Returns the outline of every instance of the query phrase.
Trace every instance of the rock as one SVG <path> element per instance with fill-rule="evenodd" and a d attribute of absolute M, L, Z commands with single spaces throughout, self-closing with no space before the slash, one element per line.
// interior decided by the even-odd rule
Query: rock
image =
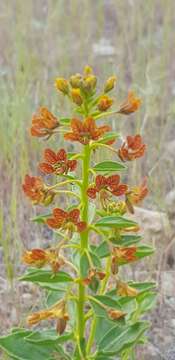
<path fill-rule="evenodd" d="M 136 219 L 140 225 L 143 230 L 145 236 L 149 236 L 151 234 L 161 234 L 165 233 L 165 230 L 168 226 L 169 228 L 169 221 L 167 216 L 166 213 L 162 212 L 153 211 L 142 208 L 136 207 L 135 210 L 135 215 Z"/>

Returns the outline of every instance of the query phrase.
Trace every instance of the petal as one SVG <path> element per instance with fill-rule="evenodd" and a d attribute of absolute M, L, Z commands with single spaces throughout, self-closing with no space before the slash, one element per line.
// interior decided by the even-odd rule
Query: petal
<path fill-rule="evenodd" d="M 60 149 L 58 153 L 57 154 L 57 162 L 62 161 L 66 161 L 67 159 L 67 155 L 65 149 Z"/>
<path fill-rule="evenodd" d="M 79 219 L 80 214 L 80 210 L 78 209 L 75 209 L 71 210 L 68 214 L 68 215 L 70 219 L 73 223 L 77 223 L 77 222 Z"/>
<path fill-rule="evenodd" d="M 83 124 L 81 120 L 74 118 L 73 120 L 72 118 L 71 125 L 71 126 L 73 133 L 78 134 L 80 134 L 83 130 Z"/>
<path fill-rule="evenodd" d="M 53 166 L 47 163 L 41 163 L 39 164 L 39 168 L 43 173 L 48 174 L 50 174 L 54 172 L 54 170 Z"/>
<path fill-rule="evenodd" d="M 79 141 L 80 137 L 78 134 L 75 134 L 71 132 L 69 133 L 64 134 L 64 139 L 66 140 L 75 141 Z"/>
<path fill-rule="evenodd" d="M 64 221 L 65 218 L 66 220 L 67 216 L 67 212 L 66 212 L 63 210 L 59 208 L 55 208 L 54 210 L 53 208 L 53 216 L 54 216 L 56 220 L 61 222 Z"/>
<path fill-rule="evenodd" d="M 129 148 L 132 147 L 132 146 L 134 142 L 134 137 L 129 135 L 128 137 L 127 135 L 126 141 Z"/>
<path fill-rule="evenodd" d="M 85 132 L 90 132 L 88 133 L 93 134 L 96 129 L 96 127 L 95 120 L 91 117 L 89 117 L 85 119 L 83 123 L 84 131 Z"/>
<path fill-rule="evenodd" d="M 96 188 L 88 188 L 87 190 L 87 194 L 90 198 L 95 199 L 96 197 L 96 192 L 97 192 Z"/>
<path fill-rule="evenodd" d="M 76 224 L 77 228 L 78 233 L 79 232 L 83 232 L 86 228 L 86 222 L 81 221 Z"/>
<path fill-rule="evenodd" d="M 76 169 L 77 165 L 77 161 L 75 160 L 68 160 L 67 163 L 68 167 L 70 171 L 74 171 Z"/>
<path fill-rule="evenodd" d="M 97 190 L 99 190 L 107 185 L 107 178 L 106 180 L 105 176 L 101 175 L 97 175 L 95 181 Z"/>
<path fill-rule="evenodd" d="M 125 194 L 128 188 L 128 186 L 124 184 L 119 185 L 115 190 L 115 187 L 112 191 L 112 194 L 116 196 L 119 196 Z"/>
<path fill-rule="evenodd" d="M 54 228 L 60 228 L 61 227 L 61 223 L 59 222 L 54 218 L 49 218 L 51 219 L 47 219 L 46 222 L 49 227 Z"/>
<path fill-rule="evenodd" d="M 118 185 L 120 181 L 120 176 L 118 175 L 111 175 L 113 176 L 109 176 L 107 179 L 107 184 L 110 186 L 114 186 L 112 185 L 117 186 L 118 186 Z"/>
<path fill-rule="evenodd" d="M 45 161 L 49 163 L 55 165 L 53 164 L 57 163 L 57 156 L 55 152 L 48 148 L 46 149 L 45 149 L 44 153 L 44 157 Z"/>

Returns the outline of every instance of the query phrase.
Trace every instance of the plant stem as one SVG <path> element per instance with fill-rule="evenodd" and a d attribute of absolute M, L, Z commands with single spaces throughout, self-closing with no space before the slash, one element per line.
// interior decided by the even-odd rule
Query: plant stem
<path fill-rule="evenodd" d="M 84 152 L 82 174 L 82 178 L 81 199 L 82 208 L 81 215 L 81 219 L 87 223 L 88 223 L 88 201 L 87 190 L 89 181 L 88 180 L 89 176 L 90 154 L 90 149 L 89 145 L 85 145 L 84 148 Z M 83 345 L 84 340 L 85 320 L 84 312 L 85 294 L 85 288 L 81 281 L 79 285 L 78 307 L 78 331 L 80 347 L 82 343 Z M 81 233 L 81 240 L 80 244 L 82 254 L 88 247 L 88 229 Z M 82 274 L 80 274 L 80 279 L 82 276 Z"/>

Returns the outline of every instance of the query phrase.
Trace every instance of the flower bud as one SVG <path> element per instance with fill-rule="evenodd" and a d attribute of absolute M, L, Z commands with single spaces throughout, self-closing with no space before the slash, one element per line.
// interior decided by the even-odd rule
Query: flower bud
<path fill-rule="evenodd" d="M 118 79 L 114 76 L 110 76 L 112 77 L 109 77 L 104 85 L 104 93 L 106 93 L 112 90 L 114 87 L 117 80 Z"/>
<path fill-rule="evenodd" d="M 82 88 L 87 94 L 91 94 L 92 92 L 95 88 L 97 83 L 97 79 L 96 76 L 92 75 L 91 75 L 87 77 L 83 80 L 82 84 Z"/>
<path fill-rule="evenodd" d="M 83 102 L 83 99 L 81 95 L 80 89 L 75 89 L 75 88 L 71 90 L 71 94 L 72 98 L 73 101 L 76 105 L 81 106 Z"/>
<path fill-rule="evenodd" d="M 44 206 L 47 206 L 51 204 L 53 200 L 55 195 L 54 191 L 50 191 L 46 192 L 46 193 L 44 197 L 42 202 Z"/>
<path fill-rule="evenodd" d="M 97 105 L 98 109 L 103 112 L 109 109 L 111 106 L 113 102 L 113 100 L 106 95 L 102 96 L 101 96 Z"/>
<path fill-rule="evenodd" d="M 92 67 L 91 67 L 88 65 L 87 64 L 84 68 L 84 71 L 83 71 L 85 75 L 87 75 L 88 76 L 93 74 L 93 70 Z"/>
<path fill-rule="evenodd" d="M 70 84 L 72 88 L 76 88 L 75 89 L 80 87 L 81 86 L 82 78 L 81 74 L 77 74 L 79 73 L 76 74 L 71 76 L 70 79 Z"/>
<path fill-rule="evenodd" d="M 62 78 L 56 78 L 55 85 L 57 89 L 63 93 L 63 94 L 68 95 L 69 91 L 69 87 L 68 82 L 66 79 Z"/>

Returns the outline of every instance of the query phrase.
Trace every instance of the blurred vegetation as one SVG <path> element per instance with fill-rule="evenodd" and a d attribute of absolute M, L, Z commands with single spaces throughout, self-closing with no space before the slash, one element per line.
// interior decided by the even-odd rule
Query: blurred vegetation
<path fill-rule="evenodd" d="M 146 161 L 139 161 L 131 167 L 130 183 L 137 184 L 146 175 L 150 175 L 149 181 L 152 192 L 146 206 L 159 211 L 166 211 L 166 205 L 165 196 L 173 186 L 174 178 L 174 162 L 166 154 L 166 149 L 173 139 L 175 134 L 174 125 L 175 103 L 173 97 L 175 93 L 175 83 L 172 75 L 175 70 L 175 46 L 173 26 L 175 22 L 175 4 L 173 0 L 95 0 L 28 0 L 0 0 L 0 107 L 1 111 L 0 122 L 0 136 L 1 150 L 0 155 L 1 177 L 1 185 L 0 189 L 2 202 L 0 218 L 1 243 L 3 250 L 3 260 L 7 277 L 12 280 L 19 264 L 19 255 L 23 246 L 30 246 L 30 241 L 34 241 L 37 246 L 42 240 L 43 233 L 39 226 L 29 224 L 29 218 L 35 215 L 36 209 L 31 206 L 23 195 L 21 189 L 21 184 L 25 174 L 37 174 L 36 165 L 42 154 L 42 149 L 46 146 L 45 142 L 30 138 L 28 130 L 30 126 L 32 113 L 41 105 L 45 105 L 57 115 L 69 115 L 69 109 L 65 98 L 58 95 L 53 85 L 55 77 L 60 76 L 68 77 L 75 72 L 81 72 L 84 65 L 88 64 L 94 67 L 96 74 L 101 76 L 102 81 L 115 73 L 118 78 L 117 88 L 113 95 L 120 101 L 124 99 L 129 89 L 134 89 L 143 99 L 143 105 L 141 111 L 130 117 L 111 118 L 113 126 L 125 135 L 141 132 L 148 146 Z M 57 143 L 49 142 L 55 149 L 63 145 L 58 138 Z"/>

